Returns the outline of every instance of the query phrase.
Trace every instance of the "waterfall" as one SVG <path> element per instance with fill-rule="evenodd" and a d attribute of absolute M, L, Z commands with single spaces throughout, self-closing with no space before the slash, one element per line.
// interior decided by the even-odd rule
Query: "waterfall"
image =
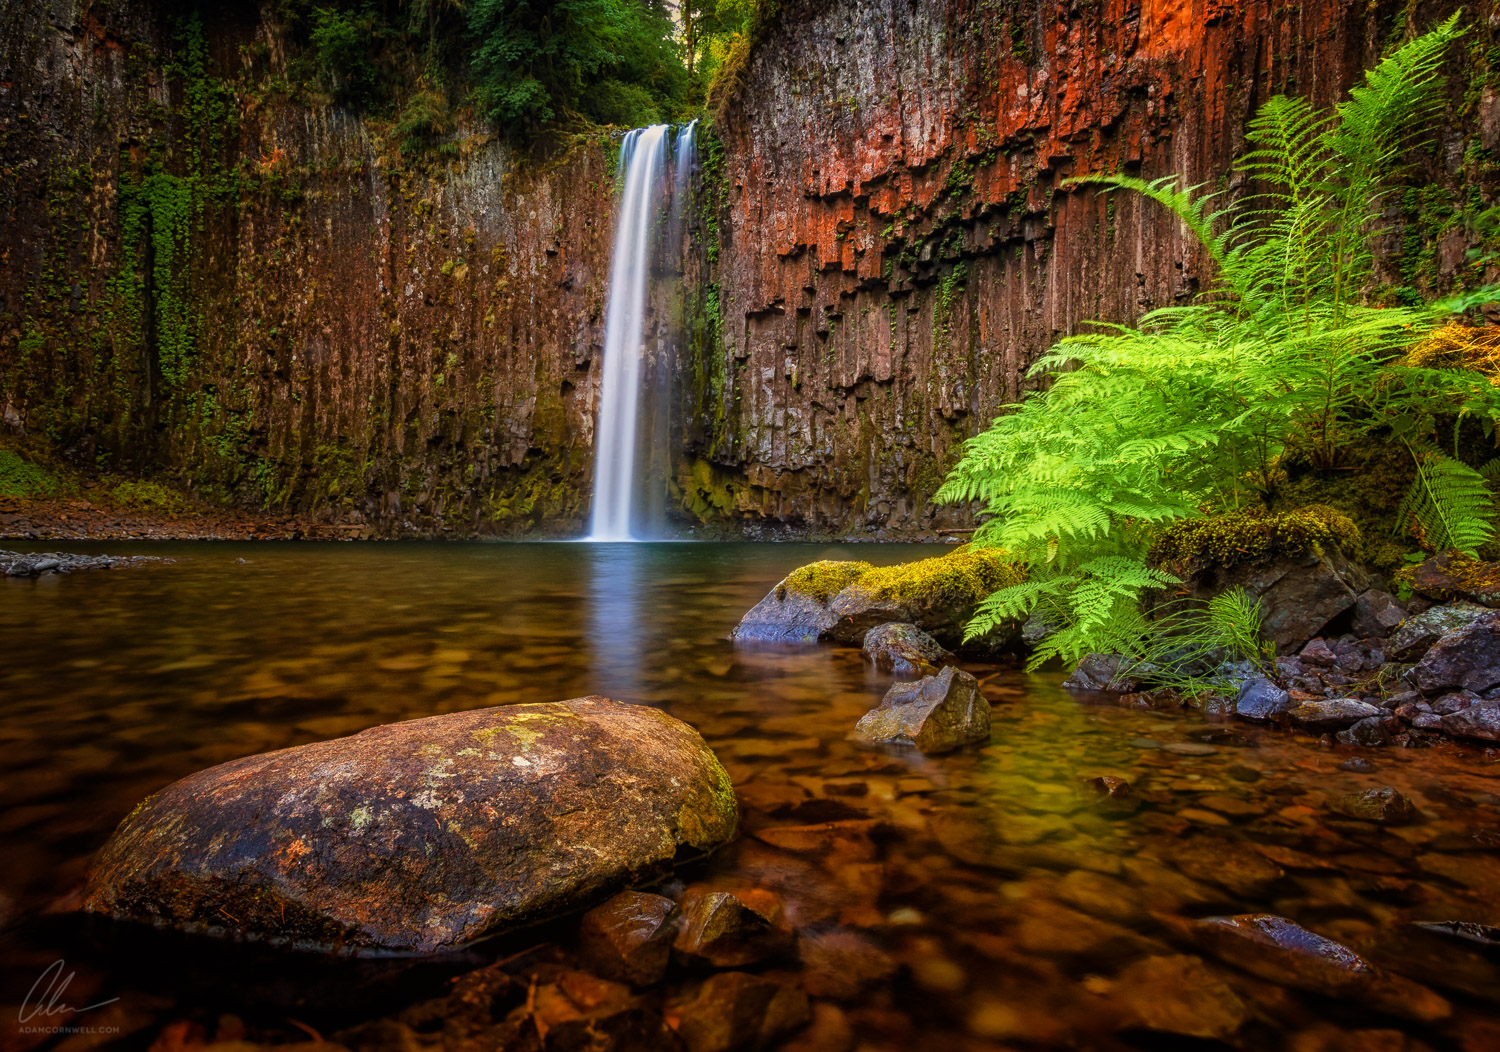
<path fill-rule="evenodd" d="M 651 377 L 654 394 L 642 415 L 643 374 L 647 365 L 647 318 L 654 264 L 664 261 L 657 255 L 657 220 L 670 193 L 671 212 L 664 249 L 676 263 L 681 251 L 684 213 L 695 154 L 695 121 L 677 134 L 671 181 L 665 180 L 669 126 L 658 125 L 629 132 L 622 143 L 619 165 L 623 184 L 608 285 L 599 412 L 595 436 L 594 496 L 589 540 L 624 541 L 639 539 L 647 518 L 660 518 L 665 485 L 667 430 L 665 414 L 668 374 L 659 354 Z M 640 505 L 643 494 L 655 506 L 656 516 Z M 645 469 L 647 485 L 640 485 L 638 462 Z"/>

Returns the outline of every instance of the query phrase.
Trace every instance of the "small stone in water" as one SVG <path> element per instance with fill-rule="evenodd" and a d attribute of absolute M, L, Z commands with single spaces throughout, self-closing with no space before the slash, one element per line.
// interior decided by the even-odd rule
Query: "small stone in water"
<path fill-rule="evenodd" d="M 1207 756 L 1216 754 L 1218 750 L 1211 745 L 1181 742 L 1174 742 L 1161 745 L 1161 751 L 1184 756 Z"/>
<path fill-rule="evenodd" d="M 1364 757 L 1354 757 L 1340 764 L 1339 768 L 1346 771 L 1357 772 L 1370 772 L 1377 769 L 1377 766 Z"/>
<path fill-rule="evenodd" d="M 607 979 L 648 987 L 659 981 L 665 973 L 670 955 L 678 908 L 671 900 L 662 896 L 627 890 L 584 914 L 579 928 L 582 957 L 592 970 Z"/>
<path fill-rule="evenodd" d="M 733 1049 L 767 1049 L 811 1020 L 811 1008 L 806 994 L 801 990 L 769 977 L 739 972 L 725 972 L 711 977 L 703 983 L 696 998 L 681 1006 L 681 1021 L 678 1032 L 689 1052 L 729 1052 Z"/>
<path fill-rule="evenodd" d="M 702 962 L 715 967 L 738 967 L 763 961 L 785 954 L 792 946 L 792 934 L 781 926 L 782 908 L 779 898 L 769 891 L 746 891 L 739 894 L 691 887 L 682 900 L 682 921 L 673 946 L 678 955 L 690 962 Z"/>
<path fill-rule="evenodd" d="M 990 738 L 990 706 L 979 690 L 977 679 L 966 672 L 947 666 L 940 674 L 909 683 L 898 683 L 889 690 L 879 705 L 861 718 L 852 735 L 854 740 L 872 743 L 913 744 L 923 753 L 947 752 L 966 744 L 985 741 Z"/>
<path fill-rule="evenodd" d="M 1387 786 L 1376 786 L 1359 793 L 1346 794 L 1330 801 L 1330 809 L 1347 816 L 1389 825 L 1411 824 L 1422 820 L 1421 814 L 1410 800 L 1394 788 Z"/>

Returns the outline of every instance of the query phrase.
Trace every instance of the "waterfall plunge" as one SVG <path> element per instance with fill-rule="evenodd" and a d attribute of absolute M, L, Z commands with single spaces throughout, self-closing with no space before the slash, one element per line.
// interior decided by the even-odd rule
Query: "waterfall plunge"
<path fill-rule="evenodd" d="M 675 259 L 681 250 L 684 216 L 695 153 L 695 120 L 677 134 L 671 182 L 665 180 L 669 126 L 659 125 L 628 132 L 622 144 L 619 164 L 623 182 L 608 288 L 600 404 L 595 439 L 594 493 L 590 541 L 628 541 L 638 539 L 650 510 L 640 508 L 640 495 L 660 506 L 664 485 L 667 433 L 665 410 L 667 379 L 664 369 L 658 371 L 654 419 L 642 420 L 643 367 L 646 349 L 646 322 L 658 218 L 667 195 L 671 194 L 671 213 L 665 250 Z M 643 459 L 650 478 L 643 487 L 637 477 L 637 459 Z M 647 447 L 644 459 L 637 456 L 643 438 Z"/>

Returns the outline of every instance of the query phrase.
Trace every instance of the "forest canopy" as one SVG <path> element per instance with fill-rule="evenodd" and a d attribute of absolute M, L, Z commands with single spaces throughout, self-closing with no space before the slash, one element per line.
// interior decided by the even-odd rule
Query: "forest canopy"
<path fill-rule="evenodd" d="M 765 0 L 332 0 L 288 0 L 286 14 L 307 42 L 306 74 L 344 106 L 394 120 L 411 145 L 421 145 L 447 129 L 449 110 L 470 106 L 497 129 L 518 139 L 530 136 L 547 126 L 583 123 L 632 127 L 688 119 L 700 113 L 719 79 L 748 53 L 749 36 L 767 6 Z"/>

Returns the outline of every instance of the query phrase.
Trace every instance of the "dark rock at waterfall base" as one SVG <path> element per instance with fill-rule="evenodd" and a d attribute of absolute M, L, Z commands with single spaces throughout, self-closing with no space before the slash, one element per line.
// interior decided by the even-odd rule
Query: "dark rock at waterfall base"
<path fill-rule="evenodd" d="M 1500 683 L 1500 612 L 1488 612 L 1469 624 L 1445 633 L 1426 653 L 1411 671 L 1409 678 L 1413 686 L 1428 695 L 1461 689 L 1474 692 L 1483 692 Z"/>
<path fill-rule="evenodd" d="M 177 781 L 140 805 L 116 830 L 95 861 L 84 896 L 87 910 L 184 929 L 359 951 L 433 952 L 589 904 L 617 889 L 667 873 L 680 853 L 707 852 L 734 836 L 738 811 L 728 776 L 696 731 L 657 709 L 593 697 L 562 702 L 486 708 L 376 727 L 352 736 L 231 761 Z"/>
<path fill-rule="evenodd" d="M 1064 682 L 1062 687 L 1075 690 L 1117 693 L 1131 693 L 1140 687 L 1139 680 L 1121 671 L 1127 664 L 1126 659 L 1119 655 L 1111 654 L 1091 653 L 1082 658 Z"/>
<path fill-rule="evenodd" d="M 851 737 L 855 740 L 870 743 L 912 744 L 925 753 L 947 752 L 966 744 L 987 741 L 990 736 L 991 710 L 974 677 L 963 671 L 947 666 L 939 674 L 908 683 L 898 683 L 889 690 L 879 705 L 861 718 Z"/>
<path fill-rule="evenodd" d="M 111 556 L 93 556 L 68 553 L 23 553 L 0 551 L 0 575 L 13 578 L 34 577 L 52 574 L 63 574 L 91 570 L 102 570 L 139 565 L 150 562 L 172 562 L 158 557 L 144 556 L 117 557 Z"/>
<path fill-rule="evenodd" d="M 882 670 L 890 671 L 899 676 L 917 676 L 953 656 L 929 635 L 914 625 L 903 623 L 888 623 L 872 629 L 865 635 L 862 648 L 866 657 Z"/>
<path fill-rule="evenodd" d="M 585 964 L 595 973 L 607 979 L 644 987 L 660 981 L 667 969 L 678 918 L 678 909 L 673 901 L 663 896 L 626 890 L 584 914 L 580 922 L 580 953 Z"/>

